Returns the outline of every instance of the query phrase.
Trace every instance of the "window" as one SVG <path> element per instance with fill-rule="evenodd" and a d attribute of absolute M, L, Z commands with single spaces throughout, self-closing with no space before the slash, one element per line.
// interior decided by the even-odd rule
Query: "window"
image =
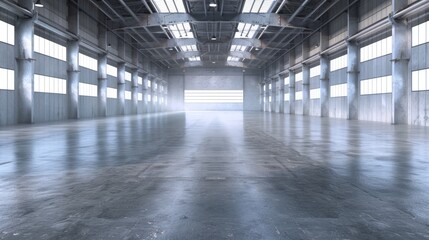
<path fill-rule="evenodd" d="M 290 101 L 290 94 L 289 93 L 285 93 L 284 96 L 284 101 Z"/>
<path fill-rule="evenodd" d="M 97 85 L 95 85 L 84 83 L 79 83 L 79 95 L 82 96 L 97 97 Z"/>
<path fill-rule="evenodd" d="M 150 102 L 151 102 L 152 98 L 151 100 L 151 95 L 149 93 L 147 96 L 147 101 Z"/>
<path fill-rule="evenodd" d="M 318 89 L 311 89 L 310 92 L 310 99 L 320 99 L 320 88 L 316 88 Z"/>
<path fill-rule="evenodd" d="M 148 80 L 147 82 L 148 84 L 149 89 L 151 86 L 151 81 Z"/>
<path fill-rule="evenodd" d="M 227 61 L 230 62 L 237 62 L 241 60 L 237 57 L 228 56 Z"/>
<path fill-rule="evenodd" d="M 114 77 L 117 77 L 117 68 L 113 66 L 108 64 L 107 67 L 107 74 Z"/>
<path fill-rule="evenodd" d="M 297 83 L 303 80 L 303 73 L 301 72 L 297 73 L 296 72 L 295 79 L 295 83 Z"/>
<path fill-rule="evenodd" d="M 335 97 L 346 97 L 347 95 L 347 83 L 343 83 L 345 84 L 339 84 L 331 86 L 330 87 L 330 96 L 334 98 Z"/>
<path fill-rule="evenodd" d="M 377 58 L 386 55 L 391 54 L 392 48 L 392 37 L 387 37 L 389 38 L 386 38 L 371 44 L 360 49 L 360 61 L 362 62 Z"/>
<path fill-rule="evenodd" d="M 185 90 L 185 103 L 242 103 L 243 101 L 243 91 L 241 90 Z"/>
<path fill-rule="evenodd" d="M 194 38 L 193 32 L 192 32 L 190 24 L 187 22 L 183 22 L 185 23 L 181 23 L 168 25 L 168 29 L 169 29 L 174 38 Z"/>
<path fill-rule="evenodd" d="M 153 102 L 156 103 L 158 102 L 158 98 L 157 95 L 154 95 L 153 98 Z"/>
<path fill-rule="evenodd" d="M 302 100 L 303 99 L 303 95 L 302 91 L 299 91 L 295 93 L 295 100 Z"/>
<path fill-rule="evenodd" d="M 143 94 L 142 93 L 138 93 L 138 101 L 142 101 L 143 99 Z"/>
<path fill-rule="evenodd" d="M 429 69 L 421 69 L 423 70 L 413 71 L 412 74 L 412 91 L 425 91 L 429 90 Z"/>
<path fill-rule="evenodd" d="M 201 61 L 201 60 L 200 56 L 193 56 L 195 57 L 191 57 L 190 56 L 189 61 L 193 62 L 197 61 Z"/>
<path fill-rule="evenodd" d="M 138 84 L 141 85 L 143 84 L 143 80 L 142 77 L 139 76 L 138 79 Z"/>
<path fill-rule="evenodd" d="M 66 94 L 66 80 L 42 75 L 39 75 L 35 74 L 34 77 L 34 92 L 50 93 L 61 94 Z"/>
<path fill-rule="evenodd" d="M 271 104 L 272 100 L 272 96 L 269 96 L 269 101 Z"/>
<path fill-rule="evenodd" d="M 154 4 L 157 11 L 157 12 L 162 13 L 185 13 L 186 11 L 182 0 L 156 0 L 154 1 L 150 1 Z"/>
<path fill-rule="evenodd" d="M 127 100 L 131 100 L 132 98 L 132 96 L 131 91 L 125 91 L 125 99 Z"/>
<path fill-rule="evenodd" d="M 415 46 L 429 42 L 429 22 L 425 22 L 416 26 L 412 27 L 412 44 L 413 48 Z"/>
<path fill-rule="evenodd" d="M 97 65 L 97 60 L 81 53 L 79 53 L 79 66 L 95 71 L 97 71 L 98 66 Z"/>
<path fill-rule="evenodd" d="M 14 90 L 14 70 L 0 68 L 0 89 L 5 90 Z"/>
<path fill-rule="evenodd" d="M 273 89 L 272 88 L 272 84 L 270 82 L 269 86 L 269 90 Z"/>
<path fill-rule="evenodd" d="M 243 13 L 266 13 L 268 12 L 275 1 L 276 0 L 246 0 L 243 7 Z"/>
<path fill-rule="evenodd" d="M 263 86 L 263 90 L 265 93 L 266 89 L 266 84 L 264 84 Z"/>
<path fill-rule="evenodd" d="M 361 95 L 377 94 L 390 93 L 392 92 L 392 77 L 390 76 L 382 76 L 384 77 L 380 77 L 371 79 L 361 80 L 360 83 L 360 91 Z"/>
<path fill-rule="evenodd" d="M 64 61 L 66 61 L 66 47 L 36 35 L 34 35 L 34 51 L 44 55 Z"/>
<path fill-rule="evenodd" d="M 341 56 L 337 58 L 331 60 L 330 63 L 330 71 L 332 72 L 340 69 L 348 67 L 347 66 L 347 54 L 342 56 Z"/>
<path fill-rule="evenodd" d="M 237 45 L 231 45 L 230 51 L 246 51 L 247 46 Z"/>
<path fill-rule="evenodd" d="M 116 99 L 117 97 L 117 89 L 113 88 L 107 87 L 107 98 Z"/>
<path fill-rule="evenodd" d="M 126 71 L 125 74 L 125 79 L 126 81 L 130 81 L 131 83 L 132 77 L 131 73 Z"/>
<path fill-rule="evenodd" d="M 320 76 L 320 65 L 310 68 L 310 78 L 318 76 Z"/>
<path fill-rule="evenodd" d="M 180 46 L 180 48 L 181 50 L 186 52 L 187 51 L 198 51 L 197 46 L 195 45 L 183 45 L 185 46 Z"/>
<path fill-rule="evenodd" d="M 290 80 L 289 77 L 285 77 L 287 78 L 284 78 L 284 84 L 285 86 L 290 84 Z"/>
<path fill-rule="evenodd" d="M 237 31 L 235 34 L 234 38 L 253 38 L 255 35 L 259 27 L 259 25 L 252 24 L 248 23 L 243 23 L 239 22 L 237 27 Z"/>
<path fill-rule="evenodd" d="M 15 41 L 14 37 L 15 33 L 14 26 L 3 21 L 0 21 L 0 33 L 1 31 L 0 38 L 0 42 L 3 42 L 12 45 L 14 45 L 14 41 Z"/>

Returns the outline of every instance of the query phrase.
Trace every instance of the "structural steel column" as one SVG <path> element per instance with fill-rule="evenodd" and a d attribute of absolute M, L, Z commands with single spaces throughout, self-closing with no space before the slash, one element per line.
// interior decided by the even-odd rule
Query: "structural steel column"
<path fill-rule="evenodd" d="M 15 27 L 15 56 L 16 60 L 15 79 L 15 87 L 16 115 L 18 123 L 33 123 L 34 108 L 33 93 L 34 65 L 33 52 L 34 30 L 34 18 L 18 18 Z M 19 0 L 19 5 L 32 12 L 34 9 L 33 0 Z"/>
<path fill-rule="evenodd" d="M 291 70 L 289 70 L 289 82 L 290 80 L 289 87 L 289 91 L 290 101 L 289 99 L 290 114 L 295 114 L 295 72 L 294 72 Z"/>
<path fill-rule="evenodd" d="M 359 108 L 358 104 L 359 96 L 359 81 L 358 77 L 359 71 L 359 49 L 357 43 L 353 41 L 348 41 L 347 46 L 347 56 L 348 60 L 347 79 L 348 93 L 347 91 L 348 107 L 348 119 L 353 120 L 357 120 L 359 115 Z M 349 8 L 348 13 L 348 36 L 352 36 L 358 32 L 358 7 L 356 3 Z"/>
<path fill-rule="evenodd" d="M 266 86 L 265 97 L 266 98 L 265 105 L 265 110 L 266 112 L 270 112 L 270 100 L 269 102 L 270 94 L 269 84 L 270 85 L 269 79 L 266 79 L 266 83 L 265 81 Z"/>
<path fill-rule="evenodd" d="M 101 117 L 106 117 L 107 115 L 107 54 L 101 54 L 99 55 L 98 56 L 98 116 Z"/>
<path fill-rule="evenodd" d="M 132 79 L 131 83 L 132 91 L 132 114 L 137 114 L 138 112 L 138 95 L 139 91 L 138 82 L 138 70 L 136 69 L 135 68 L 132 72 Z"/>
<path fill-rule="evenodd" d="M 302 84 L 303 90 L 303 102 L 302 100 L 303 106 L 303 115 L 309 115 L 310 101 L 310 68 L 307 64 L 303 64 L 302 68 L 303 76 L 303 80 Z"/>
<path fill-rule="evenodd" d="M 392 46 L 393 44 L 392 55 L 392 124 L 406 124 L 408 121 L 408 88 L 409 66 L 411 48 L 410 37 L 410 32 L 407 21 L 404 19 L 392 19 Z M 393 13 L 395 13 L 407 6 L 407 1 L 399 0 L 392 0 Z"/>
<path fill-rule="evenodd" d="M 320 58 L 320 91 L 321 113 L 321 117 L 329 117 L 329 103 L 330 89 L 329 78 L 330 66 L 329 58 L 325 55 L 321 55 Z M 328 48 L 328 30 L 326 27 L 321 29 L 320 36 L 320 50 L 321 52 L 326 49 Z"/>
<path fill-rule="evenodd" d="M 117 95 L 118 105 L 117 110 L 118 115 L 125 115 L 125 63 L 121 62 L 123 63 L 118 63 L 117 68 Z"/>
<path fill-rule="evenodd" d="M 285 92 L 284 85 L 284 75 L 280 74 L 278 75 L 279 93 L 279 113 L 284 113 L 284 103 L 285 101 L 284 96 Z"/>
<path fill-rule="evenodd" d="M 78 61 L 79 49 L 79 40 L 69 40 L 67 43 L 67 81 L 68 111 L 68 119 L 79 119 L 79 65 Z"/>

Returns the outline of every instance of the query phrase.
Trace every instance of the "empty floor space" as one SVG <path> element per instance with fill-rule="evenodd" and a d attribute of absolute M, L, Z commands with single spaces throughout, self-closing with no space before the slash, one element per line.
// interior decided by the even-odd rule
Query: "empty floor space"
<path fill-rule="evenodd" d="M 429 227 L 428 130 L 424 127 L 255 112 L 179 112 L 153 114 L 40 125 L 8 127 L 0 130 L 0 239 L 390 239 L 429 239 Z"/>

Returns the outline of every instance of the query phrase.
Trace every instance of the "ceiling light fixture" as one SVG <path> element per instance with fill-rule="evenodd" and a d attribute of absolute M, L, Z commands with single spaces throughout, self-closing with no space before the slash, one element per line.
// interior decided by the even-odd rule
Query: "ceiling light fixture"
<path fill-rule="evenodd" d="M 37 0 L 35 3 L 35 7 L 43 8 L 44 6 L 42 2 L 40 1 L 42 0 Z"/>
<path fill-rule="evenodd" d="M 215 35 L 214 34 L 211 38 L 212 41 L 216 41 L 217 39 Z"/>
<path fill-rule="evenodd" d="M 216 1 L 212 1 L 209 3 L 209 7 L 216 8 L 217 6 L 217 5 Z"/>
<path fill-rule="evenodd" d="M 261 50 L 257 47 L 254 49 L 257 51 Z"/>

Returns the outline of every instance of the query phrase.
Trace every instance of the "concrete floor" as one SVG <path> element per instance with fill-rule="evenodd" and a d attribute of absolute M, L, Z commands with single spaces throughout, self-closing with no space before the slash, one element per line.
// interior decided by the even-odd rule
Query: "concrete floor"
<path fill-rule="evenodd" d="M 21 126 L 0 129 L 0 239 L 247 239 L 402 239 L 429 239 L 429 129 L 424 127 L 394 126 L 386 124 L 263 113 L 219 112 L 189 112 L 59 123 L 47 125 Z"/>

